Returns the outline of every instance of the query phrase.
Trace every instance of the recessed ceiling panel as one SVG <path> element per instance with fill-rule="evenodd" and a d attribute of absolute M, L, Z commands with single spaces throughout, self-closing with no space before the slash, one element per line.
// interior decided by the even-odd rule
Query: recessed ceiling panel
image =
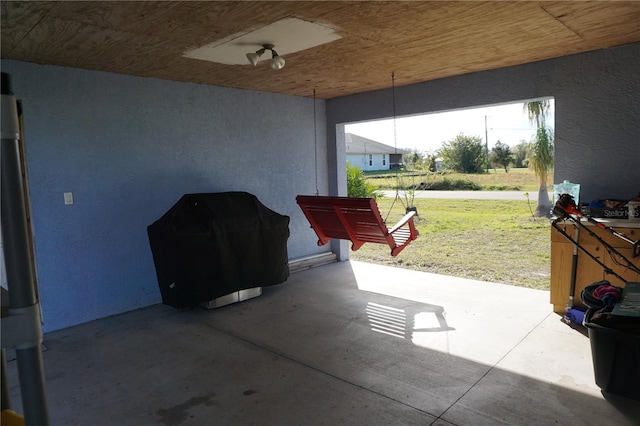
<path fill-rule="evenodd" d="M 246 57 L 246 53 L 255 52 L 265 44 L 272 44 L 280 56 L 305 50 L 337 40 L 341 38 L 331 26 L 319 24 L 292 17 L 288 17 L 265 26 L 246 32 L 236 34 L 195 49 L 185 52 L 184 57 L 203 60 L 230 65 L 250 65 Z M 261 60 L 269 60 L 271 55 L 262 55 Z"/>

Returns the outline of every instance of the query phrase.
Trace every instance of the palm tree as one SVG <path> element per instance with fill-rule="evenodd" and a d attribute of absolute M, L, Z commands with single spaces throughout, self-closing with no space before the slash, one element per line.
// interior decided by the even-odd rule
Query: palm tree
<path fill-rule="evenodd" d="M 550 104 L 549 100 L 542 100 L 524 103 L 524 108 L 531 123 L 536 125 L 536 134 L 529 146 L 527 157 L 529 161 L 529 166 L 534 172 L 539 181 L 538 201 L 538 205 L 533 215 L 540 217 L 544 216 L 546 217 L 550 216 L 551 205 L 547 188 L 547 174 L 552 169 L 554 160 L 553 153 L 554 149 L 553 140 L 553 131 L 546 124 L 546 116 L 550 108 Z"/>

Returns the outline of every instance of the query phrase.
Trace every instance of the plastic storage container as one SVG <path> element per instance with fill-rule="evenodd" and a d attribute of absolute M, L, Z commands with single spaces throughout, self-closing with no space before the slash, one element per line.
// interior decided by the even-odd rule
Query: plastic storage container
<path fill-rule="evenodd" d="M 569 182 L 568 180 L 564 180 L 561 184 L 554 184 L 553 205 L 555 205 L 561 194 L 568 194 L 572 196 L 576 205 L 579 205 L 579 200 L 580 184 L 574 183 Z"/>
<path fill-rule="evenodd" d="M 584 324 L 588 329 L 593 361 L 595 380 L 596 384 L 604 391 L 640 401 L 640 335 L 634 334 L 611 328 L 604 327 L 590 322 L 595 309 L 589 309 L 585 315 Z"/>

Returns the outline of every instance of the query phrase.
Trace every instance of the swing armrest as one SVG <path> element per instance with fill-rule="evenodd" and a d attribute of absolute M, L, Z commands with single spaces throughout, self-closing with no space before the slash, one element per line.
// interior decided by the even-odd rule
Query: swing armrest
<path fill-rule="evenodd" d="M 416 211 L 410 211 L 391 228 L 389 230 L 389 234 L 392 234 L 404 226 L 408 223 L 409 223 L 410 228 L 413 228 L 413 222 L 412 218 L 416 215 Z"/>
<path fill-rule="evenodd" d="M 398 223 L 388 230 L 388 236 L 393 240 L 388 242 L 391 247 L 391 256 L 395 257 L 412 241 L 416 239 L 419 234 L 414 224 L 413 218 L 416 214 L 416 211 L 411 211 L 404 216 Z"/>

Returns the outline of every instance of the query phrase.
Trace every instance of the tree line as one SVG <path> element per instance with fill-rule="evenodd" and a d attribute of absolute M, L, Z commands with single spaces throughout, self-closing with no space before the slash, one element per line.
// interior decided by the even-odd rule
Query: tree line
<path fill-rule="evenodd" d="M 424 154 L 416 150 L 410 150 L 410 153 L 404 155 L 404 162 L 407 167 L 416 170 L 422 169 L 434 172 L 438 170 L 437 161 L 441 160 L 444 168 L 463 173 L 483 173 L 489 168 L 500 168 L 508 172 L 510 168 L 521 168 L 528 167 L 529 163 L 528 153 L 530 146 L 529 142 L 522 140 L 514 146 L 510 146 L 498 140 L 487 155 L 485 145 L 480 137 L 460 134 L 451 140 L 443 142 L 441 148 L 434 153 Z"/>

